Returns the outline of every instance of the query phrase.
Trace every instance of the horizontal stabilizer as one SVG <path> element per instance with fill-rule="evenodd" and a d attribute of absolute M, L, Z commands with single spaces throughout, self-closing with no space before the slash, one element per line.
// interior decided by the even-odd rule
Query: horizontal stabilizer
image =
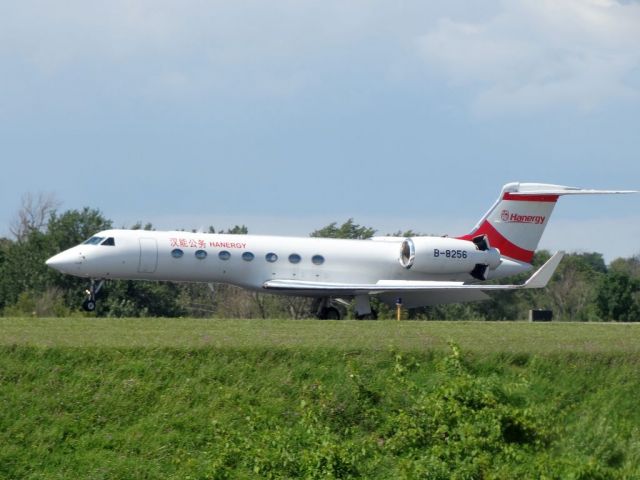
<path fill-rule="evenodd" d="M 516 183 L 514 184 L 509 184 L 505 190 L 509 192 L 509 195 L 514 196 L 541 195 L 575 195 L 598 194 L 621 194 L 638 193 L 638 191 L 632 190 L 607 190 L 587 189 L 558 185 L 530 183 Z"/>

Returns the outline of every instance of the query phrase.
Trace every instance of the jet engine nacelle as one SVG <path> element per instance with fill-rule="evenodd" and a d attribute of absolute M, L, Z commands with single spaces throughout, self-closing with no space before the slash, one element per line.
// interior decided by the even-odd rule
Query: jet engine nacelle
<path fill-rule="evenodd" d="M 486 242 L 465 240 L 443 237 L 414 237 L 405 239 L 402 243 L 399 261 L 403 267 L 417 271 L 421 273 L 440 274 L 468 273 L 475 278 L 485 280 L 487 270 L 496 268 L 501 264 L 500 253 L 496 248 L 490 248 Z"/>

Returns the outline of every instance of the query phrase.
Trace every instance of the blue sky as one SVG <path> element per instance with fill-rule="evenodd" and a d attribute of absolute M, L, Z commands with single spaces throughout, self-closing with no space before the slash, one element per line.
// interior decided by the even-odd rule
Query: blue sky
<path fill-rule="evenodd" d="M 61 209 L 95 207 L 121 227 L 148 220 L 160 228 L 201 228 L 245 223 L 253 233 L 304 235 L 332 221 L 355 220 L 385 233 L 409 228 L 426 233 L 466 233 L 496 197 L 502 184 L 511 181 L 545 182 L 593 188 L 640 189 L 640 3 L 597 0 L 474 2 L 279 1 L 215 2 L 138 1 L 40 3 L 27 1 L 0 4 L 0 157 L 4 169 L 0 180 L 0 234 L 5 234 L 25 192 L 53 192 L 62 203 Z M 540 245 L 547 248 L 603 252 L 608 260 L 640 253 L 640 194 L 626 197 L 562 198 Z"/>

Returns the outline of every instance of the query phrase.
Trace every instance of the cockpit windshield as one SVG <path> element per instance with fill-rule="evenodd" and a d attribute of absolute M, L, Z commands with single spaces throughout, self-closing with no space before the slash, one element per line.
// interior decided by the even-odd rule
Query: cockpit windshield
<path fill-rule="evenodd" d="M 84 244 L 91 245 L 96 245 L 103 241 L 105 237 L 94 236 L 84 242 Z"/>
<path fill-rule="evenodd" d="M 100 244 L 103 246 L 115 246 L 115 242 L 114 237 L 109 237 Z"/>

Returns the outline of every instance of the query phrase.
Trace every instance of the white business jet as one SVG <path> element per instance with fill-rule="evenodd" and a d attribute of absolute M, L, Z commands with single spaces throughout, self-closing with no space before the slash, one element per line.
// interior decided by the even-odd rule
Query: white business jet
<path fill-rule="evenodd" d="M 418 236 L 409 238 L 393 237 L 375 237 L 365 240 L 193 233 L 178 231 L 109 230 L 100 232 L 83 243 L 60 253 L 47 260 L 47 265 L 63 273 L 91 279 L 83 309 L 93 311 L 96 307 L 96 295 L 107 279 L 145 280 L 187 282 L 227 283 L 256 291 L 315 298 L 313 309 L 318 318 L 340 319 L 344 314 L 344 301 L 353 300 L 358 318 L 374 318 L 369 297 L 375 295 L 390 306 L 400 302 L 407 308 L 439 304 L 482 300 L 489 298 L 485 292 L 545 287 L 561 260 L 563 252 L 556 253 L 522 285 L 501 285 L 481 283 L 530 270 L 532 258 L 558 198 L 563 195 L 634 193 L 630 191 L 590 190 L 557 185 L 530 183 L 510 183 L 504 186 L 498 199 L 469 234 L 457 237 Z"/>

